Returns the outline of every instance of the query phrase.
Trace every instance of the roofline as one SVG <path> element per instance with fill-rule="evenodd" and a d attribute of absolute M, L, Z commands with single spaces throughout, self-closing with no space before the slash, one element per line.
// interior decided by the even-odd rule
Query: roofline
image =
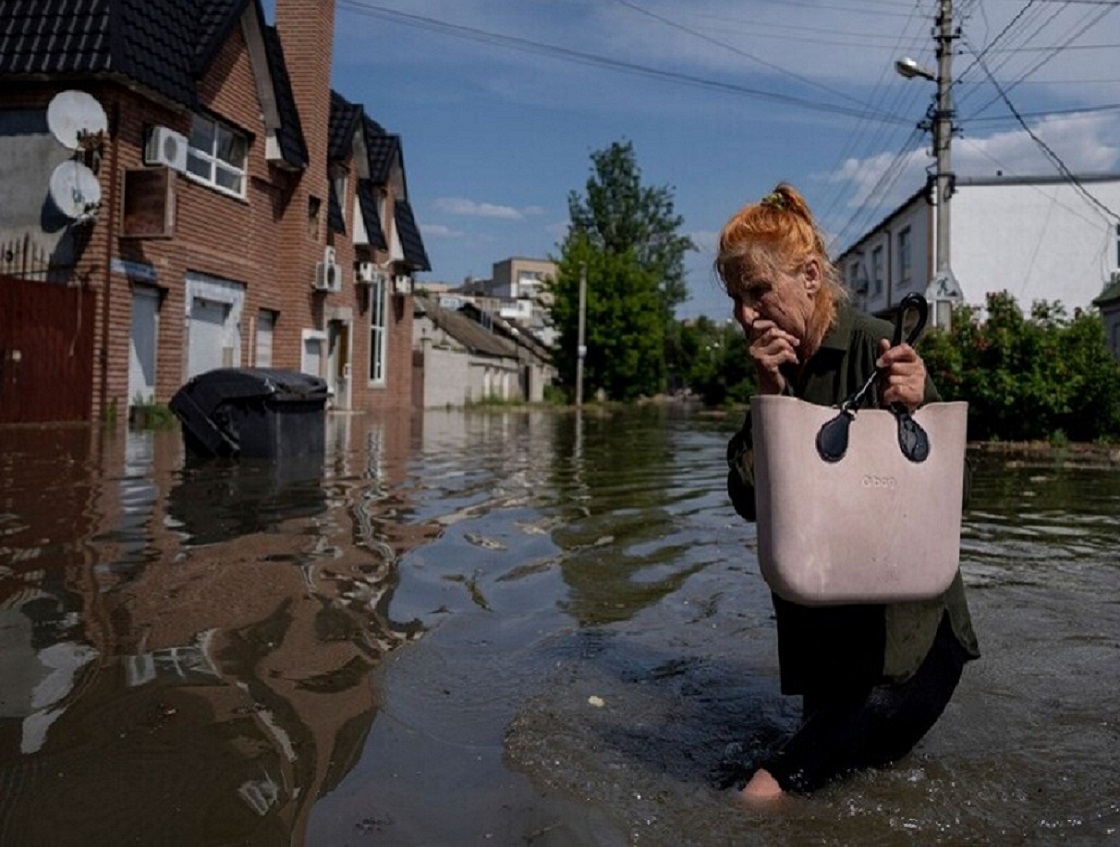
<path fill-rule="evenodd" d="M 957 188 L 966 187 L 1016 186 L 1061 184 L 1070 182 L 1070 178 L 1057 174 L 1052 175 L 972 177 L 956 177 L 955 184 Z M 916 200 L 926 193 L 927 187 L 923 186 L 895 207 L 873 226 L 869 228 L 857 239 L 835 255 L 838 261 L 852 252 L 861 244 L 884 229 Z M 1097 172 L 1085 174 L 1072 174 L 1074 180 L 1084 183 L 1120 182 L 1120 172 Z"/>
<path fill-rule="evenodd" d="M 866 230 L 857 240 L 852 242 L 843 250 L 837 253 L 834 261 L 838 261 L 852 251 L 858 246 L 882 230 L 886 228 L 888 224 L 915 201 L 927 193 L 927 186 L 923 186 L 907 198 L 882 218 L 872 227 Z"/>
<path fill-rule="evenodd" d="M 957 177 L 956 186 L 1029 185 L 1064 183 L 1070 182 L 1070 178 L 1059 174 L 1047 175 L 1024 176 L 1014 175 L 1008 176 L 1004 175 L 972 177 Z M 1072 178 L 1081 183 L 1097 182 L 1120 181 L 1120 172 L 1095 172 L 1083 174 L 1073 174 Z"/>

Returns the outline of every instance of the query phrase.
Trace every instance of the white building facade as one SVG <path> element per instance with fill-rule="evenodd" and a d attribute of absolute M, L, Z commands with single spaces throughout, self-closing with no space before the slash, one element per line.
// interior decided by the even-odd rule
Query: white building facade
<path fill-rule="evenodd" d="M 988 292 L 1008 291 L 1026 312 L 1035 300 L 1060 301 L 1067 311 L 1090 308 L 1120 268 L 1120 174 L 1078 176 L 1076 184 L 1062 177 L 1025 177 L 958 178 L 951 202 L 951 243 L 950 266 L 964 302 L 983 307 Z M 889 314 L 905 295 L 916 290 L 934 302 L 936 209 L 927 203 L 925 190 L 914 194 L 837 258 L 837 264 L 858 308 L 874 314 Z"/>

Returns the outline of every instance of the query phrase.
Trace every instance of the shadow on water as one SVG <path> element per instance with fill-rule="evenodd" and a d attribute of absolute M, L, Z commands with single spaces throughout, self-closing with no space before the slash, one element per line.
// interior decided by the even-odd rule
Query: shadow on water
<path fill-rule="evenodd" d="M 591 408 L 582 413 L 501 410 L 427 413 L 409 421 L 331 417 L 326 462 L 312 469 L 249 463 L 186 463 L 175 434 L 92 435 L 86 430 L 17 430 L 0 437 L 0 845 L 126 844 L 499 845 L 1108 844 L 1120 831 L 1115 674 L 1120 652 L 1119 469 L 1028 456 L 977 454 L 973 504 L 962 533 L 962 566 L 984 657 L 971 666 L 941 722 L 908 758 L 761 815 L 744 811 L 718 784 L 726 748 L 749 760 L 795 726 L 799 703 L 779 695 L 772 614 L 754 554 L 754 530 L 732 513 L 724 491 L 723 448 L 736 421 L 665 408 L 612 412 Z"/>

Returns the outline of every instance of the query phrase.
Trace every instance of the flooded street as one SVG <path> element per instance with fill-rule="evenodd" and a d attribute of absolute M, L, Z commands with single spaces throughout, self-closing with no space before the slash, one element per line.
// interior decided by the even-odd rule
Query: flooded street
<path fill-rule="evenodd" d="M 81 428 L 0 430 L 0 845 L 266 845 L 436 847 L 460 845 L 983 845 L 1120 844 L 1120 468 L 1013 454 L 975 453 L 973 499 L 963 532 L 962 566 L 983 658 L 970 664 L 944 717 L 913 754 L 889 769 L 862 775 L 765 815 L 747 812 L 713 783 L 724 748 L 737 741 L 761 749 L 794 729 L 801 704 L 779 694 L 772 608 L 753 553 L 754 528 L 735 516 L 725 494 L 724 446 L 738 420 L 651 407 L 613 413 L 536 410 L 439 411 L 394 420 L 331 417 L 323 467 L 186 463 L 178 431 L 99 436 Z"/>

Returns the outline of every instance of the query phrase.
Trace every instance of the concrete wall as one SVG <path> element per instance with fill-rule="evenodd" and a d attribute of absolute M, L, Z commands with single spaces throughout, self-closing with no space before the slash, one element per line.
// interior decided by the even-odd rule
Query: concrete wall
<path fill-rule="evenodd" d="M 1026 312 L 1035 300 L 1061 301 L 1068 311 L 1089 307 L 1120 267 L 1120 237 L 1116 222 L 1066 180 L 1056 178 L 959 180 L 951 207 L 951 266 L 966 303 L 983 307 L 988 292 L 1008 290 Z M 851 285 L 853 267 L 858 281 L 869 281 L 867 295 L 853 297 L 857 306 L 872 313 L 883 310 L 914 290 L 921 292 L 934 272 L 935 210 L 918 194 L 836 260 L 846 282 Z M 1080 178 L 1088 192 L 1110 210 L 1120 210 L 1120 174 L 1103 177 Z M 899 277 L 898 234 L 907 224 L 912 228 L 915 277 L 908 286 Z M 876 296 L 871 278 L 872 254 L 877 246 L 883 249 L 890 272 L 882 293 Z"/>
<path fill-rule="evenodd" d="M 986 292 L 1008 290 L 1026 311 L 1034 300 L 1060 300 L 1068 310 L 1087 308 L 1108 284 L 1112 273 L 1118 270 L 1118 225 L 1065 180 L 1019 184 L 961 184 L 952 202 L 952 268 L 968 303 L 983 304 Z M 1107 181 L 1084 180 L 1087 190 L 1109 208 L 1120 211 L 1120 174 Z"/>

